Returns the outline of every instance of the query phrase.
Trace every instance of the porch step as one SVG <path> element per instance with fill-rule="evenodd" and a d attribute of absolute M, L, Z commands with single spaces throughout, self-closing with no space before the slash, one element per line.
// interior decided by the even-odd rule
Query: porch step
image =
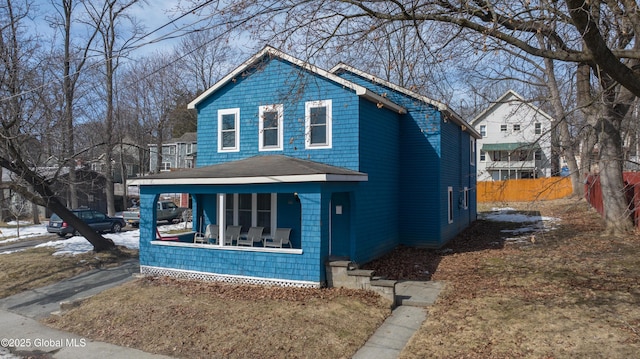
<path fill-rule="evenodd" d="M 396 281 L 386 279 L 379 277 L 375 277 L 375 271 L 369 270 L 359 269 L 356 263 L 346 260 L 336 260 L 326 262 L 327 282 L 328 287 L 341 287 L 346 288 L 371 290 L 379 294 L 384 298 L 388 299 L 391 308 L 395 308 L 396 304 L 396 296 L 395 287 Z"/>
<path fill-rule="evenodd" d="M 330 261 L 326 263 L 327 273 L 327 284 L 331 287 L 341 287 L 355 289 L 364 289 L 374 291 L 389 300 L 391 308 L 402 305 L 406 306 L 425 307 L 434 304 L 439 294 L 446 284 L 440 281 L 402 281 L 390 280 L 382 276 L 376 276 L 373 270 L 358 269 L 358 267 L 355 263 L 344 260 L 338 261 Z"/>

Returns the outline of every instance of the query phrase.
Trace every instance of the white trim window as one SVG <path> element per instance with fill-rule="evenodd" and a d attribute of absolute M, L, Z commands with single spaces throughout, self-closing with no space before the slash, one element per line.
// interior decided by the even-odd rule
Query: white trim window
<path fill-rule="evenodd" d="M 160 169 L 161 172 L 166 172 L 171 170 L 171 162 L 162 162 Z"/>
<path fill-rule="evenodd" d="M 474 138 L 470 138 L 470 164 L 473 166 L 475 166 L 476 162 L 476 141 Z"/>
<path fill-rule="evenodd" d="M 332 148 L 332 100 L 322 100 L 320 101 L 310 101 L 305 103 L 305 145 L 307 149 Z"/>
<path fill-rule="evenodd" d="M 283 150 L 283 104 L 277 104 L 275 105 L 259 106 L 259 151 L 266 151 Z"/>
<path fill-rule="evenodd" d="M 486 162 L 486 152 L 481 150 L 480 153 L 480 162 Z"/>
<path fill-rule="evenodd" d="M 240 110 L 239 108 L 234 108 L 230 109 L 222 109 L 218 110 L 218 152 L 238 152 L 240 149 L 240 130 L 239 126 Z"/>
<path fill-rule="evenodd" d="M 486 132 L 486 125 L 480 125 L 480 133 L 482 137 L 486 137 L 487 133 Z"/>
<path fill-rule="evenodd" d="M 453 203 L 453 187 L 449 186 L 448 189 L 448 222 L 449 224 L 453 223 Z"/>
<path fill-rule="evenodd" d="M 464 188 L 463 197 L 463 209 L 465 209 L 465 210 L 469 208 L 469 191 L 468 187 L 465 186 Z"/>
<path fill-rule="evenodd" d="M 537 134 L 541 134 L 542 132 L 542 124 L 538 122 L 534 124 L 534 133 Z"/>

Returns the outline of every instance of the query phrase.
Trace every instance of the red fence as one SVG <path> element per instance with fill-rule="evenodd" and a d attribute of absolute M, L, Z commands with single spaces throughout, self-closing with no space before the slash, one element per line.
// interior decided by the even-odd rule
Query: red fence
<path fill-rule="evenodd" d="M 640 207 L 640 173 L 636 172 L 623 172 L 623 178 L 628 206 L 630 215 L 632 215 L 634 223 L 637 227 L 640 227 L 640 211 L 636 211 L 635 209 Z M 604 215 L 604 209 L 601 185 L 600 180 L 598 175 L 588 175 L 585 184 L 585 197 L 592 207 L 598 211 L 602 215 Z"/>

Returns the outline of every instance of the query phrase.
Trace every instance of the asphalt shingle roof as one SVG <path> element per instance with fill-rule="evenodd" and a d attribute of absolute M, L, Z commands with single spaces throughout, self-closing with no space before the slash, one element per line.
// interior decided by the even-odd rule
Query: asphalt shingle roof
<path fill-rule="evenodd" d="M 254 178 L 297 176 L 326 175 L 331 176 L 365 177 L 368 176 L 364 173 L 344 168 L 306 160 L 280 155 L 264 155 L 203 167 L 191 169 L 166 172 L 147 176 L 140 178 L 145 185 L 150 180 L 219 179 L 236 178 Z"/>

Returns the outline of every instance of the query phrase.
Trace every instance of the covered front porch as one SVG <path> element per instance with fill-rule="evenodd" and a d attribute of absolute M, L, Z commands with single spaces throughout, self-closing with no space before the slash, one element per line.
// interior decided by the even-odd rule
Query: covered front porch
<path fill-rule="evenodd" d="M 141 274 L 164 275 L 239 283 L 266 284 L 315 287 L 323 285 L 326 280 L 324 265 L 330 255 L 349 257 L 353 249 L 354 238 L 352 221 L 355 216 L 355 194 L 359 182 L 367 180 L 367 175 L 356 171 L 283 156 L 261 156 L 192 170 L 159 174 L 139 179 L 141 216 L 140 227 L 140 254 Z M 160 195 L 167 192 L 184 192 L 192 196 L 193 232 L 167 238 L 156 235 L 156 214 L 154 209 Z M 289 234 L 286 245 L 268 245 L 283 229 Z M 216 230 L 215 240 L 203 240 L 204 233 L 209 225 Z M 261 229 L 260 238 L 254 241 L 241 241 L 257 229 Z"/>

